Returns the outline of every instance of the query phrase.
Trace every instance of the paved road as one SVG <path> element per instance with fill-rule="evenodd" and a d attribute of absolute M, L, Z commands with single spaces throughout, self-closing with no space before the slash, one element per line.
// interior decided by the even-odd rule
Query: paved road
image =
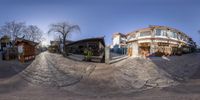
<path fill-rule="evenodd" d="M 33 84 L 46 86 L 49 87 L 62 87 L 74 84 L 78 82 L 82 79 L 82 76 L 80 75 L 76 75 L 71 73 L 67 73 L 61 70 L 56 66 L 55 61 L 52 61 L 52 57 L 47 54 L 50 54 L 46 52 L 41 54 L 40 54 L 32 64 L 21 73 L 20 74 L 24 79 Z"/>
<path fill-rule="evenodd" d="M 107 93 L 104 91 L 110 90 L 109 87 L 106 88 L 104 84 L 97 84 L 101 82 L 93 79 L 103 78 L 107 78 L 112 80 L 112 77 L 107 75 L 112 73 L 112 67 L 101 64 L 96 64 L 97 68 L 93 67 L 87 67 L 89 66 L 93 66 L 93 63 L 88 63 L 76 62 L 67 59 L 55 54 L 51 54 L 47 52 L 44 52 L 37 57 L 26 69 L 22 71 L 15 67 L 11 67 L 18 73 L 20 70 L 20 74 L 17 74 L 7 79 L 0 82 L 0 100 L 59 100 L 116 100 L 173 100 L 199 100 L 200 96 L 200 76 L 199 76 L 200 68 L 199 70 L 192 79 L 177 86 L 165 88 L 156 88 L 140 92 L 118 93 Z M 88 73 L 92 74 L 91 75 L 89 79 L 85 78 L 86 75 L 84 73 L 88 74 L 87 70 L 88 71 L 93 71 Z M 108 86 L 113 86 L 109 82 L 105 81 L 102 83 L 107 83 Z M 97 94 L 101 92 L 93 90 L 101 90 L 103 95 Z M 72 66 L 82 66 L 76 69 Z M 78 89 L 82 92 L 88 92 L 84 93 L 76 92 Z M 74 71 L 79 72 L 74 74 Z M 73 64 L 69 65 L 69 62 Z M 116 90 L 111 90 L 114 91 Z"/>

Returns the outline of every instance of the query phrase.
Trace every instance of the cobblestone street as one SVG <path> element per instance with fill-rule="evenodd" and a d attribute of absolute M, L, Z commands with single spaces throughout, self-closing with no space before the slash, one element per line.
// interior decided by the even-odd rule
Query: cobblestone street
<path fill-rule="evenodd" d="M 13 74 L 6 77 L 1 73 L 2 78 L 0 84 L 0 96 L 1 100 L 42 100 L 46 99 L 51 100 L 83 100 L 81 99 L 90 100 L 103 100 L 101 99 L 110 100 L 131 100 L 129 99 L 140 100 L 146 99 L 153 100 L 175 100 L 179 99 L 186 100 L 190 99 L 195 100 L 200 97 L 200 78 L 199 74 L 200 70 L 197 69 L 200 63 L 196 61 L 199 59 L 199 55 L 196 56 L 192 55 L 186 55 L 178 58 L 180 59 L 184 59 L 184 57 L 192 56 L 193 60 L 187 60 L 194 64 L 183 66 L 188 62 L 181 63 L 177 63 L 178 61 L 176 57 L 168 58 L 174 60 L 174 62 L 169 62 L 165 60 L 158 58 L 151 58 L 145 62 L 141 59 L 132 59 L 132 58 L 122 61 L 118 63 L 109 65 L 101 63 L 84 62 L 76 61 L 63 57 L 62 55 L 44 52 L 39 54 L 33 62 L 28 62 L 24 64 L 17 63 L 17 61 L 10 61 L 9 63 L 6 61 L 1 61 L 2 65 L 6 65 Z M 174 86 L 166 85 L 166 82 L 172 82 L 173 84 L 172 77 L 174 76 L 187 79 L 187 80 L 178 84 Z M 182 73 L 181 65 L 184 72 L 188 72 L 183 76 L 179 77 L 177 72 Z M 155 65 L 159 66 L 163 65 L 162 70 L 157 68 Z M 149 79 L 153 79 L 155 82 L 146 82 Z M 199 70 L 195 73 L 190 70 Z M 168 74 L 159 74 L 164 71 Z M 167 76 L 169 78 L 165 78 L 169 73 L 172 76 Z M 172 63 L 176 63 L 175 67 L 169 65 L 175 65 Z M 138 73 L 139 70 L 143 70 L 142 72 Z M 188 80 L 187 77 L 193 77 Z M 166 66 L 169 68 L 165 71 Z M 159 86 L 154 86 L 155 83 Z M 144 89 L 144 85 L 147 88 L 147 89 Z M 195 74 L 192 76 L 190 73 Z M 146 86 L 148 84 L 148 88 Z M 163 86 L 163 88 L 159 88 Z M 164 65 L 162 64 L 167 63 Z M 177 73 L 174 75 L 172 74 Z"/>
<path fill-rule="evenodd" d="M 75 74 L 74 70 L 70 69 L 69 70 L 68 72 L 65 72 L 61 70 L 57 67 L 57 64 L 55 64 L 55 60 L 49 59 L 51 58 L 53 58 L 48 55 L 49 54 L 43 53 L 42 54 L 38 56 L 34 62 L 26 69 L 20 74 L 24 79 L 33 84 L 41 85 L 45 86 L 58 87 L 63 87 L 65 86 L 72 85 L 78 82 L 82 79 L 83 75 L 82 75 L 77 71 Z"/>

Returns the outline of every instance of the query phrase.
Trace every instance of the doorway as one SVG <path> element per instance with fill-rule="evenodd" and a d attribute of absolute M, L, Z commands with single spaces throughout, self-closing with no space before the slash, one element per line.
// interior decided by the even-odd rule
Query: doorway
<path fill-rule="evenodd" d="M 143 56 L 141 57 L 146 57 L 150 55 L 150 44 L 148 43 L 141 43 L 139 46 L 139 55 Z"/>

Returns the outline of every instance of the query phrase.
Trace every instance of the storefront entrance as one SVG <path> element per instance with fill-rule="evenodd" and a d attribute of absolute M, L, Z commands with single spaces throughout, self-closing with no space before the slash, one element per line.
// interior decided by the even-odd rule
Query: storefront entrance
<path fill-rule="evenodd" d="M 150 55 L 150 43 L 140 43 L 139 46 L 139 55 L 143 56 L 141 57 L 146 57 Z"/>
<path fill-rule="evenodd" d="M 161 42 L 157 43 L 157 48 L 156 49 L 155 56 L 161 56 L 166 55 L 164 56 L 171 55 L 172 55 L 172 49 L 169 45 L 169 43 L 164 43 Z"/>

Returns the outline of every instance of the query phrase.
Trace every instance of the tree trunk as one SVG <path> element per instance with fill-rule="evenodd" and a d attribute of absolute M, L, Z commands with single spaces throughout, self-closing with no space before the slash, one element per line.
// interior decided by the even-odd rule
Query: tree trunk
<path fill-rule="evenodd" d="M 66 49 L 65 46 L 66 39 L 66 35 L 64 35 L 63 38 L 63 56 L 66 56 L 67 55 L 65 49 Z"/>

